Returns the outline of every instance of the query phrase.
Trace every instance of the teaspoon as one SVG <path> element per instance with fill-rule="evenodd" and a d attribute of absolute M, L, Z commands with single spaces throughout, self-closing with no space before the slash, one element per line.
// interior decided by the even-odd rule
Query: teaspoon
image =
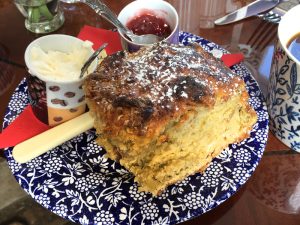
<path fill-rule="evenodd" d="M 81 72 L 79 78 L 82 78 L 84 74 L 87 70 L 90 65 L 99 54 L 107 47 L 108 43 L 105 43 L 99 47 L 87 60 L 84 64 L 81 69 Z"/>

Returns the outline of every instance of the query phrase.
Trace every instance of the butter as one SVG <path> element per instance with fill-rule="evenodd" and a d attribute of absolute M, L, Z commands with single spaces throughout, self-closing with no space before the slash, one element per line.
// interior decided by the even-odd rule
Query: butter
<path fill-rule="evenodd" d="M 53 50 L 45 51 L 39 47 L 34 46 L 31 50 L 30 55 L 30 59 L 32 63 L 32 67 L 39 76 L 47 77 L 49 79 L 56 81 L 71 81 L 78 80 L 82 67 L 87 60 L 89 58 L 93 51 L 92 47 L 93 43 L 89 41 L 85 41 L 80 45 L 73 46 L 70 50 L 70 52 L 65 52 L 57 51 Z M 85 75 L 93 71 L 89 71 Z"/>

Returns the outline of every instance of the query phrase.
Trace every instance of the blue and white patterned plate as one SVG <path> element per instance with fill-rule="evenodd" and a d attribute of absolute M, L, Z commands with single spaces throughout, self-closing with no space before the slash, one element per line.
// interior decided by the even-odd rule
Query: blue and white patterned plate
<path fill-rule="evenodd" d="M 245 80 L 250 97 L 250 103 L 258 115 L 258 121 L 255 125 L 249 138 L 228 147 L 216 158 L 212 162 L 204 174 L 198 174 L 188 177 L 182 181 L 170 187 L 158 197 L 152 197 L 149 193 L 137 192 L 137 185 L 133 181 L 133 176 L 117 163 L 104 157 L 105 151 L 95 143 L 95 130 L 90 130 L 82 134 L 25 164 L 19 164 L 12 158 L 12 148 L 8 148 L 5 152 L 9 166 L 20 185 L 29 194 L 39 203 L 54 213 L 72 221 L 83 224 L 173 224 L 191 219 L 204 213 L 216 207 L 233 195 L 247 180 L 254 171 L 262 156 L 266 144 L 268 132 L 268 114 L 264 100 L 257 84 L 243 64 L 239 64 L 232 67 L 235 72 Z M 3 127 L 7 127 L 24 108 L 28 104 L 27 95 L 27 83 L 23 80 L 12 96 L 4 120 Z M 180 40 L 184 45 L 193 42 L 198 42 L 208 51 L 215 49 L 223 50 L 215 44 L 191 34 L 180 32 Z"/>

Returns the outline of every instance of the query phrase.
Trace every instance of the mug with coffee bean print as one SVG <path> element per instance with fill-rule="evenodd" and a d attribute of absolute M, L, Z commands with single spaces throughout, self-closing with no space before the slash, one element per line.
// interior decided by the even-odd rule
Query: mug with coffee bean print
<path fill-rule="evenodd" d="M 92 43 L 87 41 L 83 41 L 75 37 L 66 35 L 55 34 L 53 35 L 47 35 L 37 39 L 28 46 L 25 52 L 25 62 L 28 69 L 27 79 L 29 99 L 35 116 L 41 121 L 51 126 L 54 126 L 78 116 L 86 111 L 86 106 L 82 86 L 84 77 L 79 79 L 82 66 L 94 51 L 92 47 Z M 97 63 L 97 58 L 87 70 L 86 74 L 92 73 L 96 69 Z"/>
<path fill-rule="evenodd" d="M 268 109 L 270 117 L 270 128 L 277 138 L 281 140 L 285 144 L 295 151 L 300 152 L 300 27 L 297 21 L 300 21 L 300 5 L 297 5 L 286 13 L 280 22 L 278 29 L 278 41 L 275 47 L 270 76 L 270 80 L 267 101 Z"/>

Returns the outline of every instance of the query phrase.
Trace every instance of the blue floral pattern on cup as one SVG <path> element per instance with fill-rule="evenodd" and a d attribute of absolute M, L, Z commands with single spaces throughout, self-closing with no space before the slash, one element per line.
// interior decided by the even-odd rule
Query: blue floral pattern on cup
<path fill-rule="evenodd" d="M 284 143 L 296 151 L 300 152 L 300 82 L 300 78 L 298 78 L 297 65 L 286 53 L 278 42 L 275 50 L 272 63 L 272 67 L 270 79 L 268 95 L 267 100 L 269 110 L 270 118 L 270 130 Z"/>
<path fill-rule="evenodd" d="M 119 164 L 104 157 L 105 150 L 95 143 L 96 134 L 93 129 L 83 133 L 69 141 L 38 157 L 25 164 L 19 164 L 12 157 L 12 148 L 6 149 L 5 154 L 10 168 L 16 179 L 23 189 L 41 205 L 60 216 L 69 220 L 86 225 L 91 224 L 149 224 L 153 225 L 164 224 L 174 224 L 182 222 L 205 213 L 221 204 L 234 194 L 248 179 L 254 171 L 262 156 L 266 145 L 268 134 L 268 113 L 262 94 L 256 82 L 243 64 L 238 64 L 231 68 L 236 74 L 244 79 L 250 96 L 250 103 L 258 115 L 258 120 L 250 133 L 250 137 L 238 143 L 234 143 L 222 151 L 220 155 L 214 159 L 203 174 L 198 173 L 170 186 L 159 197 L 153 197 L 149 193 L 139 192 L 131 174 Z M 28 104 L 28 100 L 25 96 L 27 92 L 27 83 L 23 80 L 12 97 L 4 119 L 4 127 L 8 126 L 24 108 Z M 180 42 L 186 45 L 192 42 L 198 43 L 206 50 L 210 52 L 214 49 L 218 49 L 222 52 L 226 52 L 215 44 L 195 35 L 180 32 Z"/>

